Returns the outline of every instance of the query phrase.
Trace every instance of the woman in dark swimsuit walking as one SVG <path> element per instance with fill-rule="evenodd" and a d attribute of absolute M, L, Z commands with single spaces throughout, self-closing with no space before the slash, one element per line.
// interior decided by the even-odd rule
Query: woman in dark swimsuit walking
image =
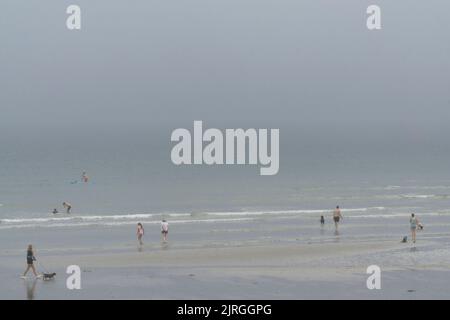
<path fill-rule="evenodd" d="M 26 275 L 30 269 L 32 270 L 35 277 L 40 277 L 40 275 L 38 275 L 35 269 L 33 262 L 36 261 L 36 258 L 35 258 L 32 245 L 30 244 L 27 249 L 27 258 L 26 256 L 27 262 L 27 267 L 22 277 L 22 278 L 26 278 Z"/>

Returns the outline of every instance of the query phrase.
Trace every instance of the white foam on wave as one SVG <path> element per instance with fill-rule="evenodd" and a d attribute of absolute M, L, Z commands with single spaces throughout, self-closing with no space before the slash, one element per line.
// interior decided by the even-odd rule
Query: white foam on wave
<path fill-rule="evenodd" d="M 392 185 L 388 186 L 382 189 L 387 190 L 394 190 L 402 188 L 403 187 L 395 185 Z"/>
<path fill-rule="evenodd" d="M 393 213 L 385 214 L 373 214 L 363 215 L 353 216 L 356 218 L 385 218 L 389 219 L 396 218 L 408 218 L 410 217 L 412 212 L 391 212 Z M 450 215 L 450 213 L 441 211 L 437 211 L 435 212 L 421 212 L 417 215 L 420 217 L 426 217 L 445 216 Z"/>
<path fill-rule="evenodd" d="M 176 217 L 182 217 L 191 216 L 191 213 L 159 213 L 157 214 L 139 214 L 117 215 L 108 215 L 80 216 L 60 217 L 38 218 L 20 218 L 10 219 L 12 218 L 1 219 L 0 222 L 8 224 L 17 223 L 41 223 L 50 222 L 73 221 L 96 221 L 119 220 L 126 220 L 149 219 L 155 217 L 165 216 Z"/>
<path fill-rule="evenodd" d="M 299 209 L 295 210 L 277 210 L 255 211 L 220 212 L 186 213 L 159 213 L 137 214 L 107 215 L 88 215 L 56 217 L 28 218 L 8 218 L 0 220 L 0 226 L 16 225 L 29 227 L 46 225 L 53 226 L 64 226 L 68 225 L 77 226 L 82 226 L 84 222 L 90 224 L 105 225 L 133 224 L 139 221 L 144 221 L 147 223 L 160 223 L 160 219 L 164 217 L 170 217 L 172 222 L 180 223 L 180 221 L 199 222 L 217 222 L 226 219 L 230 221 L 236 217 L 246 217 L 265 216 L 302 215 L 332 213 L 331 209 Z M 342 213 L 357 213 L 378 210 L 385 210 L 385 207 L 370 207 L 366 208 L 358 208 L 342 209 Z M 191 218 L 188 220 L 178 220 L 183 218 Z M 213 217 L 218 217 L 222 219 L 214 219 Z M 213 218 L 205 219 L 207 217 Z"/>
<path fill-rule="evenodd" d="M 450 195 L 448 194 L 416 194 L 410 193 L 412 194 L 392 194 L 376 195 L 372 196 L 372 198 L 380 200 L 414 200 L 412 199 L 421 200 L 438 200 L 449 199 Z"/>
<path fill-rule="evenodd" d="M 133 221 L 115 221 L 99 223 L 94 221 L 89 222 L 62 223 L 42 224 L 20 224 L 0 225 L 0 229 L 33 228 L 53 228 L 76 227 L 101 226 L 114 226 L 133 225 L 137 222 Z M 176 224 L 199 223 L 197 222 L 204 223 L 230 222 L 247 221 L 255 220 L 252 218 L 236 218 L 228 219 L 225 218 L 221 219 L 207 219 L 185 220 L 172 220 L 170 224 Z M 160 221 L 146 221 L 145 224 L 160 224 Z"/>
<path fill-rule="evenodd" d="M 445 195 L 427 194 L 403 194 L 399 196 L 407 199 L 444 199 L 449 197 L 449 195 Z"/>
<path fill-rule="evenodd" d="M 411 186 L 403 185 L 404 186 L 396 185 L 389 185 L 385 187 L 382 189 L 387 190 L 405 189 L 426 190 L 433 190 L 446 189 L 450 189 L 450 186 L 442 185 L 427 186 L 409 185 Z"/>
<path fill-rule="evenodd" d="M 231 212 L 208 212 L 204 213 L 205 215 L 216 216 L 226 216 L 247 215 L 251 216 L 256 215 L 266 215 L 289 214 L 310 214 L 329 213 L 334 210 L 328 209 L 300 209 L 298 210 L 279 210 L 257 211 L 253 211 Z M 352 212 L 364 212 L 372 210 L 385 210 L 385 207 L 369 207 L 367 208 L 359 208 L 341 209 L 341 213 Z"/>
<path fill-rule="evenodd" d="M 6 224 L 13 223 L 28 223 L 32 222 L 39 223 L 57 221 L 69 221 L 75 219 L 71 217 L 66 217 L 68 218 L 26 218 L 8 219 L 8 218 L 0 220 L 0 223 L 8 223 Z"/>

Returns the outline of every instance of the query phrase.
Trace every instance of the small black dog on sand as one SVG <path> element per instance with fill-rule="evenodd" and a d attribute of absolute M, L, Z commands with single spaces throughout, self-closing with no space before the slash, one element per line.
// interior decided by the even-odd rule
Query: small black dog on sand
<path fill-rule="evenodd" d="M 56 275 L 56 273 L 44 273 L 43 276 L 43 280 L 46 281 L 52 280 Z"/>

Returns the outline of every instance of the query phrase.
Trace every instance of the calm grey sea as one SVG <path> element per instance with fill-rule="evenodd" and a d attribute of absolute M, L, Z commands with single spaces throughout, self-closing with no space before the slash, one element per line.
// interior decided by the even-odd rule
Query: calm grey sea
<path fill-rule="evenodd" d="M 26 135 L 2 135 L 0 161 L 0 228 L 64 225 L 115 223 L 128 223 L 143 219 L 159 221 L 162 215 L 172 220 L 232 219 L 253 217 L 264 214 L 310 214 L 315 215 L 328 214 L 338 204 L 349 214 L 361 216 L 366 214 L 388 216 L 415 212 L 419 214 L 448 214 L 450 195 L 450 176 L 448 168 L 449 144 L 443 137 L 435 138 L 431 135 L 417 138 L 397 134 L 394 140 L 384 133 L 359 137 L 357 132 L 342 132 L 337 135 L 321 133 L 317 138 L 314 131 L 288 127 L 280 130 L 280 172 L 274 176 L 260 176 L 258 166 L 174 166 L 170 158 L 170 133 L 174 128 L 167 126 L 162 129 L 149 129 L 72 132 L 63 131 L 30 133 Z M 73 208 L 70 216 L 63 213 L 62 201 L 71 203 Z M 91 180 L 84 184 L 80 177 L 85 170 Z M 51 212 L 55 207 L 62 213 L 54 216 Z M 186 128 L 192 128 L 192 123 L 186 123 Z"/>

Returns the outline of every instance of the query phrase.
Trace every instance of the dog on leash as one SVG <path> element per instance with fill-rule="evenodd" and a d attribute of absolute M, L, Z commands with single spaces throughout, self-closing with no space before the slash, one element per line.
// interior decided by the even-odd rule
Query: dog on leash
<path fill-rule="evenodd" d="M 54 278 L 56 275 L 56 273 L 44 273 L 43 275 L 43 279 L 44 281 L 48 281 L 54 279 Z"/>

